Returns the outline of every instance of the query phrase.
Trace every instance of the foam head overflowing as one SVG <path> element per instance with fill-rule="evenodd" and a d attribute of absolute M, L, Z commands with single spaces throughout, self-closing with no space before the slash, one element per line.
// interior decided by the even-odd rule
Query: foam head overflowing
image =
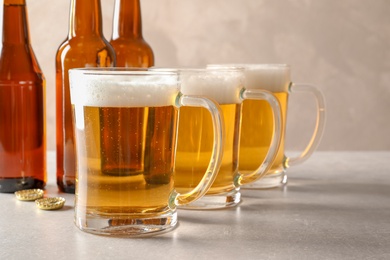
<path fill-rule="evenodd" d="M 128 71 L 75 69 L 70 71 L 71 103 L 75 105 L 99 107 L 152 107 L 173 105 L 179 92 L 179 83 L 177 74 L 173 73 L 152 73 L 144 71 Z"/>
<path fill-rule="evenodd" d="M 288 65 L 280 64 L 218 64 L 214 65 L 208 65 L 207 68 L 230 68 L 235 67 L 244 68 L 246 80 L 245 85 L 245 89 L 264 89 L 275 93 L 278 92 L 288 92 L 288 88 L 291 82 L 290 75 L 290 68 Z"/>
<path fill-rule="evenodd" d="M 220 104 L 236 104 L 241 103 L 240 96 L 240 92 L 244 85 L 245 76 L 242 71 L 226 70 L 228 71 L 214 71 L 210 70 L 188 71 L 184 70 L 180 72 L 181 88 L 181 92 L 186 95 L 199 95 L 214 99 L 216 101 Z"/>

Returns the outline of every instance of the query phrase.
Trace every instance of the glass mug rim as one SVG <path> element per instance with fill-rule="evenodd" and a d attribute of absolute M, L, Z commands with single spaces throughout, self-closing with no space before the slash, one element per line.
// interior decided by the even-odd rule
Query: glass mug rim
<path fill-rule="evenodd" d="M 181 83 L 179 76 L 182 74 L 202 74 L 225 73 L 237 73 L 241 74 L 245 72 L 245 68 L 241 67 L 217 68 L 183 68 L 161 67 L 140 68 L 126 67 L 103 67 L 97 68 L 75 68 L 69 69 L 69 72 L 80 73 L 84 75 L 93 76 L 116 76 L 120 75 L 127 76 L 143 76 L 147 75 L 152 76 L 154 75 L 159 76 L 177 76 L 177 84 Z"/>
<path fill-rule="evenodd" d="M 180 74 L 183 73 L 195 73 L 199 74 L 204 73 L 222 72 L 227 73 L 237 72 L 241 73 L 246 69 L 242 67 L 236 67 L 216 68 L 209 68 L 205 67 L 199 68 L 201 67 L 187 68 L 183 68 L 177 67 L 179 68 L 169 67 L 150 67 L 149 70 L 150 71 L 172 72 L 176 72 Z"/>
<path fill-rule="evenodd" d="M 100 67 L 98 68 L 95 67 L 91 68 L 73 68 L 68 70 L 77 72 L 82 73 L 85 75 L 98 75 L 105 76 L 114 75 L 112 76 L 124 74 L 125 75 L 135 75 L 133 76 L 140 75 L 177 75 L 177 72 L 173 70 L 169 71 L 153 71 L 148 68 L 126 67 Z"/>
<path fill-rule="evenodd" d="M 281 69 L 290 70 L 292 65 L 281 63 L 232 63 L 214 63 L 210 64 L 207 64 L 206 67 L 211 69 L 224 68 L 240 68 L 246 70 L 264 69 L 268 69 L 283 70 Z"/>

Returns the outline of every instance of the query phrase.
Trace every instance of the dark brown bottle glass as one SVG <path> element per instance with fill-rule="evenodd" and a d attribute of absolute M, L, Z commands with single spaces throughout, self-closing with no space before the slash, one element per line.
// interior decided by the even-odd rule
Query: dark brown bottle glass
<path fill-rule="evenodd" d="M 136 174 L 143 171 L 144 167 L 144 149 L 148 150 L 136 141 L 145 134 L 143 126 L 144 114 L 144 108 L 134 108 L 131 113 L 120 108 L 112 108 L 108 110 L 102 109 L 100 112 L 100 121 L 102 125 L 101 142 L 102 155 L 101 156 L 102 169 L 104 174 L 113 175 L 129 175 Z M 112 38 L 110 42 L 116 53 L 117 61 L 116 66 L 121 67 L 149 67 L 154 65 L 154 57 L 152 49 L 143 38 L 142 33 L 142 28 L 140 0 L 115 0 Z M 104 136 L 117 137 L 108 139 Z M 122 138 L 125 136 L 129 138 Z"/>
<path fill-rule="evenodd" d="M 46 183 L 46 139 L 45 116 L 45 79 L 37 61 L 30 43 L 26 2 L 22 0 L 3 0 L 3 32 L 0 62 L 0 192 L 14 192 L 18 190 L 44 187 Z"/>
<path fill-rule="evenodd" d="M 115 65 L 115 53 L 112 47 L 104 37 L 102 30 L 102 23 L 101 4 L 100 0 L 72 0 L 70 10 L 70 20 L 68 37 L 60 46 L 57 52 L 56 59 L 56 115 L 57 177 L 57 184 L 60 191 L 71 193 L 75 193 L 75 181 L 76 169 L 75 146 L 73 130 L 72 113 L 70 99 L 70 95 L 68 71 L 73 68 L 90 67 L 110 67 Z"/>

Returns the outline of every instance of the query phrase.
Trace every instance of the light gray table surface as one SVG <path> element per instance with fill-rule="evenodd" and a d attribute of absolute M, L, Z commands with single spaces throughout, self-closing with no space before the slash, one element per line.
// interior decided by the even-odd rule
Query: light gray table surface
<path fill-rule="evenodd" d="M 59 194 L 67 199 L 64 209 L 56 211 L 43 211 L 36 208 L 34 203 L 18 201 L 13 194 L 0 194 L 0 259 L 170 259 L 390 259 L 390 152 L 317 152 L 304 164 L 288 169 L 289 182 L 286 187 L 266 190 L 242 190 L 243 202 L 237 207 L 225 210 L 203 211 L 178 210 L 179 224 L 173 231 L 153 237 L 145 238 L 115 238 L 92 235 L 78 230 L 73 223 L 73 203 L 74 195 L 59 193 L 55 181 L 55 171 L 54 152 L 48 153 L 48 184 L 46 190 L 46 196 L 55 196 Z"/>

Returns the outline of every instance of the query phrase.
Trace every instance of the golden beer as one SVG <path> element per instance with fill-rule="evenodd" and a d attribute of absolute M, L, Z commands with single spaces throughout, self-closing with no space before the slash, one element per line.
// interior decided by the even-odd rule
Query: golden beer
<path fill-rule="evenodd" d="M 159 214 L 168 209 L 168 197 L 173 188 L 174 149 L 176 129 L 177 108 L 172 106 L 135 108 L 131 107 L 121 107 L 120 109 L 131 115 L 133 112 L 136 116 L 141 108 L 145 116 L 140 127 L 144 129 L 145 134 L 140 136 L 136 143 L 128 142 L 128 147 L 124 147 L 120 136 L 117 143 L 112 144 L 114 154 L 103 153 L 97 142 L 98 138 L 93 138 L 95 132 L 104 137 L 105 128 L 117 127 L 117 122 L 113 121 L 109 124 L 101 125 L 101 114 L 103 110 L 106 116 L 109 112 L 116 113 L 118 108 L 85 106 L 83 111 L 85 128 L 76 130 L 76 141 L 85 144 L 85 149 L 78 149 L 78 172 L 87 173 L 76 176 L 78 187 L 76 196 L 78 205 L 77 209 L 92 214 L 123 213 L 130 213 L 155 212 Z M 133 147 L 144 147 L 138 156 L 141 160 L 135 159 L 133 164 L 131 156 L 121 162 L 119 158 L 123 159 L 122 150 L 131 150 Z M 119 159 L 116 167 L 108 172 L 101 166 L 106 166 L 104 162 L 104 157 Z M 131 123 L 127 126 L 131 129 Z"/>
<path fill-rule="evenodd" d="M 175 181 L 175 185 L 178 191 L 187 191 L 197 185 L 202 178 L 210 160 L 213 141 L 213 131 L 210 114 L 201 108 L 183 107 L 180 111 L 180 116 L 178 140 L 176 156 Z M 226 193 L 236 188 L 234 184 L 234 177 L 238 170 L 238 153 L 240 117 L 240 109 L 241 104 L 220 104 L 225 125 L 225 135 L 223 140 L 224 144 L 222 163 L 217 177 L 212 186 L 207 193 L 208 195 Z"/>
<path fill-rule="evenodd" d="M 242 107 L 242 117 L 241 136 L 239 154 L 240 161 L 239 166 L 240 172 L 251 172 L 258 168 L 259 166 L 264 160 L 269 150 L 274 130 L 273 112 L 268 102 L 261 100 L 244 100 Z M 278 149 L 277 154 L 267 175 L 274 174 L 278 174 L 284 171 L 284 165 L 285 161 L 284 150 L 285 128 L 287 113 L 287 108 L 288 92 L 281 92 L 277 93 L 273 92 L 274 95 L 280 103 L 281 115 L 281 128 L 282 128 L 280 145 Z"/>

